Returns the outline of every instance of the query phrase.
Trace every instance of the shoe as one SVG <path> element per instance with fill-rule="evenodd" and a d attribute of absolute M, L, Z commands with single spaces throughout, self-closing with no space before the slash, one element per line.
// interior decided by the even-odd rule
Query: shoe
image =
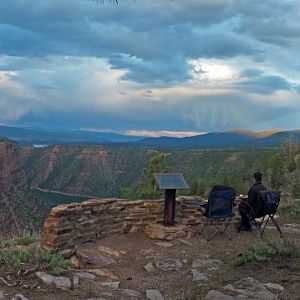
<path fill-rule="evenodd" d="M 246 231 L 252 231 L 252 229 L 251 225 L 249 226 L 245 226 L 245 225 L 240 223 L 240 225 L 239 223 L 236 227 L 237 232 Z"/>

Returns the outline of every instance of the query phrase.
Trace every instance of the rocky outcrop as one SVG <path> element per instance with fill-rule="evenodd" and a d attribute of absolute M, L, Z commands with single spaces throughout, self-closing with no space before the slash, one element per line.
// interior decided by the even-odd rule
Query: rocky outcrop
<path fill-rule="evenodd" d="M 2 141 L 4 142 L 0 142 L 0 236 L 7 236 L 12 235 L 15 233 L 20 233 L 22 221 L 18 219 L 17 213 L 14 206 L 15 204 L 12 195 L 14 193 L 18 190 L 18 186 L 24 182 L 25 175 L 19 169 L 25 159 L 29 156 L 31 152 L 29 148 L 21 149 L 17 147 L 15 143 L 6 141 Z"/>
<path fill-rule="evenodd" d="M 140 230 L 146 230 L 148 225 L 162 223 L 163 219 L 164 200 L 144 200 L 130 201 L 119 199 L 93 199 L 80 203 L 74 203 L 60 206 L 53 208 L 45 222 L 41 243 L 41 247 L 46 250 L 53 252 L 58 252 L 67 257 L 72 255 L 81 244 L 98 239 L 110 234 L 134 232 Z M 187 235 L 187 233 L 193 233 L 195 228 L 204 221 L 203 212 L 201 215 L 196 201 L 193 209 L 192 205 L 192 201 L 191 197 L 181 197 L 178 201 L 176 207 L 177 214 L 176 219 L 180 230 L 171 234 L 179 238 Z M 189 225 L 180 225 L 181 221 L 189 219 Z M 165 239 L 169 239 L 169 232 Z M 185 209 L 188 204 L 190 209 Z M 197 214 L 197 219 L 194 215 Z"/>
<path fill-rule="evenodd" d="M 17 148 L 15 143 L 9 142 L 0 142 L 0 192 L 5 193 L 9 192 L 9 191 L 12 186 L 14 178 L 13 179 L 13 174 L 20 165 L 23 159 L 23 157 L 19 148 Z"/>

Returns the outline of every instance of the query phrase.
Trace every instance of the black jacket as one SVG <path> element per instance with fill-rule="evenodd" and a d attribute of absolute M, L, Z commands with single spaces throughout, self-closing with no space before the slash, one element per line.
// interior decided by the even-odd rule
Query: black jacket
<path fill-rule="evenodd" d="M 255 217 L 262 217 L 264 214 L 264 208 L 263 201 L 259 195 L 259 191 L 263 191 L 268 189 L 260 182 L 255 182 L 250 188 L 248 192 L 248 203 L 252 208 L 254 212 Z"/>

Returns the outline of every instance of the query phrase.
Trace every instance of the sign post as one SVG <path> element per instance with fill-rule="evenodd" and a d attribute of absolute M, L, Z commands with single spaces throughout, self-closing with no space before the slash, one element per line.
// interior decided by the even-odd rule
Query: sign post
<path fill-rule="evenodd" d="M 165 191 L 165 197 L 164 220 L 164 225 L 169 226 L 170 226 L 174 225 L 175 221 L 175 207 L 176 193 L 176 189 L 188 189 L 189 187 L 181 173 L 154 173 L 155 180 L 158 185 L 160 189 L 164 189 Z"/>

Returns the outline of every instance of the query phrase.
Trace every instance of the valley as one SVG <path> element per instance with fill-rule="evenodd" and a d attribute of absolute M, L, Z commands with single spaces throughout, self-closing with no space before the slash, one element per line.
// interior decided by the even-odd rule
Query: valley
<path fill-rule="evenodd" d="M 294 197 L 298 187 L 299 177 L 298 145 L 293 145 L 292 152 L 292 161 L 289 156 L 285 158 L 282 151 L 288 152 L 288 148 L 284 150 L 276 148 L 228 149 L 206 149 L 176 150 L 153 148 L 137 148 L 82 145 L 55 145 L 41 148 L 21 147 L 14 142 L 4 141 L 0 143 L 0 162 L 1 212 L 0 216 L 1 222 L 0 231 L 3 235 L 17 233 L 21 231 L 32 231 L 39 230 L 48 211 L 53 207 L 63 203 L 80 202 L 90 198 L 108 198 L 113 197 L 134 199 L 162 197 L 162 193 L 153 193 L 151 185 L 145 187 L 149 181 L 145 176 L 155 158 L 161 156 L 161 164 L 170 171 L 183 173 L 190 187 L 184 194 L 192 194 L 207 197 L 212 186 L 216 184 L 225 184 L 233 186 L 238 193 L 246 193 L 252 179 L 252 173 L 256 170 L 261 170 L 265 176 L 265 181 L 268 186 L 280 184 L 287 197 Z M 149 189 L 146 194 L 141 187 Z M 295 163 L 290 170 L 291 162 Z M 177 196 L 184 192 L 178 191 Z"/>

